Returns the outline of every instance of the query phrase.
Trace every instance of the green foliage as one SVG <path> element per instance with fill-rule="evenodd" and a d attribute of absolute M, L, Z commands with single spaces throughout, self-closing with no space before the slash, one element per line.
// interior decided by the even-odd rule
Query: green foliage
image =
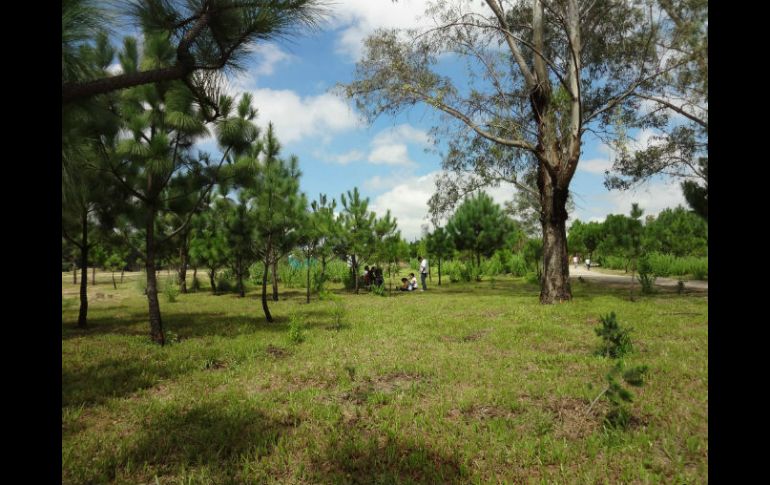
<path fill-rule="evenodd" d="M 542 273 L 543 255 L 543 240 L 538 238 L 539 239 L 531 239 L 527 240 L 522 250 L 522 255 L 527 265 L 528 272 L 535 272 L 539 279 Z"/>
<path fill-rule="evenodd" d="M 169 303 L 176 302 L 177 296 L 179 295 L 180 291 L 178 284 L 175 278 L 171 277 L 165 280 L 163 291 L 166 298 Z"/>
<path fill-rule="evenodd" d="M 637 261 L 637 270 L 638 276 L 637 276 L 642 288 L 642 293 L 646 294 L 650 294 L 654 292 L 654 283 L 657 277 L 657 276 L 653 271 L 648 255 L 644 255 Z"/>
<path fill-rule="evenodd" d="M 605 390 L 605 396 L 611 406 L 604 420 L 605 424 L 613 428 L 626 429 L 631 422 L 632 416 L 626 404 L 633 402 L 633 394 L 623 386 L 623 382 L 634 387 L 640 387 L 644 385 L 644 377 L 647 373 L 649 369 L 646 365 L 638 366 L 624 370 L 624 366 L 623 361 L 618 361 L 613 367 L 606 377 L 608 385 Z M 620 375 L 621 380 L 617 380 Z"/>
<path fill-rule="evenodd" d="M 146 272 L 143 271 L 140 276 L 140 277 L 136 279 L 136 281 L 135 286 L 137 291 L 142 295 L 146 295 L 147 289 L 147 283 Z"/>
<path fill-rule="evenodd" d="M 541 283 L 541 275 L 538 274 L 534 272 L 527 272 L 525 275 L 525 281 L 529 284 L 534 285 L 538 285 L 538 287 Z"/>
<path fill-rule="evenodd" d="M 289 339 L 292 343 L 297 344 L 302 343 L 305 339 L 304 328 L 304 324 L 301 317 L 298 314 L 294 313 L 290 315 L 290 319 L 288 335 Z"/>
<path fill-rule="evenodd" d="M 706 257 L 708 248 L 708 224 L 704 219 L 680 206 L 673 209 L 668 208 L 662 211 L 653 219 L 646 224 L 644 230 L 644 245 L 649 250 L 680 257 L 692 256 L 697 257 Z"/>
<path fill-rule="evenodd" d="M 620 326 L 617 320 L 615 312 L 612 312 L 607 315 L 600 316 L 601 326 L 594 329 L 597 335 L 602 338 L 602 344 L 596 353 L 613 358 L 618 358 L 622 357 L 633 350 L 633 346 L 630 337 L 630 331 L 633 329 Z"/>
<path fill-rule="evenodd" d="M 384 284 L 382 285 L 372 285 L 371 288 L 372 293 L 375 295 L 384 297 L 387 296 L 386 291 L 385 285 Z"/>
<path fill-rule="evenodd" d="M 509 235 L 515 231 L 514 223 L 491 198 L 484 192 L 479 192 L 477 195 L 467 198 L 457 209 L 447 223 L 446 230 L 458 250 L 468 250 L 475 255 L 478 263 L 481 255 L 489 256 L 502 247 Z"/>
<path fill-rule="evenodd" d="M 338 330 L 344 325 L 347 316 L 347 312 L 343 301 L 338 297 L 333 299 L 331 311 L 331 315 L 334 328 Z"/>
<path fill-rule="evenodd" d="M 263 281 L 264 267 L 264 263 L 261 261 L 259 261 L 252 263 L 248 270 L 249 276 L 249 280 L 253 285 L 257 286 L 261 286 Z M 272 276 L 269 270 L 267 280 L 268 284 L 270 284 L 272 280 Z"/>
<path fill-rule="evenodd" d="M 692 275 L 699 279 L 707 279 L 708 275 L 708 257 L 678 257 L 668 254 L 664 254 L 657 252 L 651 252 L 646 255 L 652 273 L 658 276 L 677 276 Z M 625 258 L 609 255 L 603 255 L 599 260 L 601 265 L 610 269 L 625 269 L 628 262 Z"/>
<path fill-rule="evenodd" d="M 197 275 L 193 277 L 191 285 L 191 290 L 192 292 L 196 292 L 200 290 L 201 286 L 200 280 L 197 276 Z"/>

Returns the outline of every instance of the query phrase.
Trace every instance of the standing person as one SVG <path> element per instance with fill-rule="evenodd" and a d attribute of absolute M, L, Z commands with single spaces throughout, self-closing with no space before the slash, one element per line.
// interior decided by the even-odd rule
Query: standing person
<path fill-rule="evenodd" d="M 427 289 L 426 283 L 426 279 L 428 272 L 428 263 L 427 258 L 422 258 L 419 254 L 417 259 L 421 259 L 419 270 L 421 275 L 421 279 L 422 287 L 421 291 L 426 291 Z"/>
<path fill-rule="evenodd" d="M 577 254 L 576 253 L 573 257 L 573 261 L 575 269 L 577 269 L 578 265 L 579 259 Z"/>
<path fill-rule="evenodd" d="M 590 258 L 586 258 L 585 262 L 587 271 L 588 270 L 589 272 L 590 270 L 591 261 Z"/>

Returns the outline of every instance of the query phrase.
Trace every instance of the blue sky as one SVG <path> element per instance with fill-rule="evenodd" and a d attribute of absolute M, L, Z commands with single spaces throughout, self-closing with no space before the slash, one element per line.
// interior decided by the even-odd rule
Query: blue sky
<path fill-rule="evenodd" d="M 421 25 L 416 19 L 424 10 L 426 2 L 422 0 L 402 0 L 395 4 L 390 0 L 337 0 L 327 21 L 319 31 L 261 45 L 256 49 L 246 71 L 229 80 L 231 93 L 252 92 L 259 112 L 258 123 L 263 126 L 272 120 L 285 155 L 297 154 L 303 172 L 302 187 L 312 201 L 321 192 L 338 199 L 340 194 L 357 186 L 363 195 L 371 198 L 371 207 L 381 216 L 387 208 L 397 217 L 402 235 L 408 239 L 419 237 L 421 224 L 427 224 L 427 201 L 434 190 L 434 178 L 440 169 L 440 155 L 424 151 L 431 146 L 426 132 L 439 120 L 430 108 L 418 107 L 395 118 L 382 117 L 369 126 L 350 103 L 330 92 L 335 84 L 352 80 L 356 60 L 360 57 L 362 40 L 377 27 L 408 27 Z M 678 182 L 659 178 L 631 192 L 608 191 L 603 187 L 604 171 L 610 164 L 610 150 L 588 134 L 584 138 L 583 155 L 571 186 L 577 208 L 570 219 L 603 220 L 608 213 L 628 213 L 632 202 L 639 202 L 646 214 L 656 214 L 665 208 L 685 203 Z M 499 203 L 511 199 L 515 189 L 511 186 L 502 186 L 488 191 Z M 215 143 L 210 139 L 202 142 L 200 148 L 217 152 Z M 646 132 L 635 134 L 643 140 L 651 134 Z"/>

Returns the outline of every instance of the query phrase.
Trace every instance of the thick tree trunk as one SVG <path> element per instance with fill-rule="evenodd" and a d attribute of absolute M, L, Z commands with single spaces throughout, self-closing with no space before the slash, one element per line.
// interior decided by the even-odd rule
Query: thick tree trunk
<path fill-rule="evenodd" d="M 217 291 L 215 281 L 215 270 L 213 269 L 209 269 L 208 273 L 210 280 L 210 286 L 212 294 L 216 295 Z"/>
<path fill-rule="evenodd" d="M 540 303 L 549 304 L 556 302 L 568 301 L 572 299 L 571 288 L 569 281 L 569 264 L 567 252 L 567 243 L 565 223 L 567 218 L 566 205 L 568 190 L 555 187 L 545 169 L 541 168 L 539 172 L 538 183 L 540 189 L 542 210 L 541 215 L 541 220 L 543 236 L 543 271 L 541 285 Z"/>
<path fill-rule="evenodd" d="M 265 316 L 268 322 L 272 322 L 273 320 L 268 307 L 267 298 L 267 281 L 269 266 L 267 259 L 264 262 L 264 266 L 262 286 L 262 305 Z"/>
<path fill-rule="evenodd" d="M 186 277 L 186 273 L 188 258 L 188 252 L 186 243 L 182 243 L 179 250 L 180 261 L 179 274 L 179 280 L 178 282 L 180 290 L 180 293 L 187 294 Z"/>
<path fill-rule="evenodd" d="M 278 260 L 274 259 L 271 264 L 272 282 L 272 297 L 273 301 L 278 301 L 278 289 L 277 266 L 277 261 Z"/>
<path fill-rule="evenodd" d="M 81 251 L 81 271 L 80 298 L 80 305 L 78 319 L 78 328 L 87 328 L 87 313 L 88 309 L 87 288 L 87 271 L 88 249 L 88 234 L 87 217 L 84 213 L 81 222 L 82 226 Z"/>
<path fill-rule="evenodd" d="M 162 327 L 161 315 L 158 297 L 155 261 L 154 232 L 155 209 L 153 206 L 150 211 L 146 229 L 146 261 L 147 291 L 151 337 L 152 341 L 164 345 L 165 339 Z"/>

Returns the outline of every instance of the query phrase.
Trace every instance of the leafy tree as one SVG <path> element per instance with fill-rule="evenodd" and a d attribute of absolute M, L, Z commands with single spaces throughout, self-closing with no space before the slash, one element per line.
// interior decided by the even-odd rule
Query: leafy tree
<path fill-rule="evenodd" d="M 66 103 L 117 90 L 172 81 L 184 82 L 207 109 L 216 112 L 218 107 L 212 88 L 216 83 L 216 73 L 222 70 L 237 70 L 242 68 L 244 59 L 257 42 L 293 34 L 301 27 L 314 27 L 325 15 L 321 0 L 200 0 L 169 1 L 163 0 L 126 1 L 126 12 L 117 12 L 128 16 L 144 30 L 164 37 L 172 41 L 168 46 L 172 61 L 161 65 L 143 66 L 142 70 L 124 70 L 120 75 L 98 77 L 84 80 L 74 76 L 62 77 L 62 100 Z M 63 16 L 62 21 L 63 71 L 75 71 L 77 67 L 72 51 L 88 39 L 99 25 L 99 16 L 93 2 L 73 0 L 63 2 Z"/>
<path fill-rule="evenodd" d="M 338 218 L 341 228 L 336 251 L 346 259 L 350 258 L 351 266 L 351 274 L 356 294 L 359 294 L 359 268 L 361 255 L 366 253 L 373 247 L 374 239 L 374 229 L 376 215 L 368 210 L 369 199 L 360 197 L 357 187 L 340 197 L 343 209 Z"/>
<path fill-rule="evenodd" d="M 431 107 L 448 119 L 435 133 L 451 140 L 447 169 L 487 185 L 507 181 L 528 192 L 531 188 L 519 180 L 522 173 L 535 172 L 544 247 L 544 271 L 540 299 L 543 304 L 570 299 L 565 223 L 567 216 L 566 206 L 570 183 L 580 160 L 583 135 L 589 130 L 611 136 L 612 114 L 620 114 L 624 125 L 642 127 L 665 124 L 664 116 L 646 117 L 639 112 L 636 94 L 648 88 L 655 79 L 676 68 L 676 64 L 663 66 L 654 46 L 659 34 L 654 16 L 644 1 L 617 2 L 597 1 L 582 6 L 578 0 L 509 2 L 485 0 L 486 12 L 470 11 L 468 2 L 449 1 L 432 4 L 427 14 L 439 24 L 425 30 L 380 30 L 365 40 L 366 53 L 357 66 L 354 81 L 342 88 L 371 119 L 383 114 L 394 114 L 420 103 Z M 450 52 L 467 60 L 468 75 L 451 77 L 438 73 L 439 58 Z M 469 85 L 460 89 L 457 79 Z"/>
<path fill-rule="evenodd" d="M 246 190 L 252 205 L 256 230 L 254 241 L 256 252 L 262 261 L 264 266 L 262 286 L 262 306 L 268 323 L 273 321 L 267 302 L 267 282 L 268 272 L 272 267 L 274 285 L 276 284 L 275 266 L 279 258 L 295 247 L 299 240 L 301 229 L 305 224 L 303 220 L 306 214 L 307 202 L 305 196 L 299 190 L 299 179 L 301 175 L 298 166 L 298 159 L 293 156 L 288 160 L 279 159 L 280 144 L 275 136 L 272 123 L 270 123 L 261 146 L 263 157 L 263 163 L 256 172 L 255 184 Z M 274 286 L 274 299 L 277 299 L 276 287 Z M 253 153 L 251 157 L 256 157 L 257 153 Z"/>
<path fill-rule="evenodd" d="M 199 195 L 191 207 L 196 208 L 205 200 L 219 178 L 221 166 L 258 135 L 250 120 L 256 115 L 253 109 L 240 109 L 242 105 L 250 104 L 250 97 L 243 96 L 238 111 L 233 113 L 233 100 L 225 95 L 218 99 L 219 109 L 224 119 L 217 123 L 215 130 L 223 155 L 217 163 L 206 153 L 198 152 L 196 157 L 190 152 L 195 140 L 208 133 L 201 110 L 196 106 L 193 92 L 181 81 L 138 86 L 123 92 L 119 111 L 129 135 L 120 141 L 117 158 L 108 161 L 107 169 L 135 203 L 134 222 L 137 228 L 143 228 L 145 243 L 142 253 L 146 268 L 149 315 L 152 340 L 163 345 L 165 341 L 157 292 L 156 265 L 164 250 L 169 250 L 168 242 L 187 227 L 196 210 L 179 216 L 180 223 L 174 227 L 160 226 L 161 214 L 173 209 L 170 198 L 177 196 L 168 189 L 178 177 L 185 177 L 193 173 L 197 182 L 190 187 Z M 174 53 L 169 38 L 161 34 L 146 34 L 141 65 L 149 69 L 161 69 L 174 63 Z M 120 61 L 125 73 L 135 72 L 140 64 L 136 42 L 128 38 Z"/>
<path fill-rule="evenodd" d="M 583 223 L 579 220 L 575 220 L 570 228 L 568 236 L 568 246 L 571 253 L 581 252 L 587 254 L 590 259 L 593 259 L 593 254 L 601 241 L 603 228 L 602 223 L 594 222 Z"/>
<path fill-rule="evenodd" d="M 457 209 L 447 223 L 446 229 L 454 244 L 457 249 L 470 251 L 476 258 L 476 267 L 480 266 L 480 259 L 482 255 L 488 257 L 496 250 L 502 247 L 508 235 L 514 231 L 513 222 L 505 215 L 500 207 L 485 192 L 481 192 L 476 195 L 466 199 Z"/>
<path fill-rule="evenodd" d="M 437 227 L 427 238 L 427 253 L 438 260 L 438 284 L 441 285 L 441 260 L 451 258 L 455 250 L 452 237 L 443 227 Z"/>
<path fill-rule="evenodd" d="M 311 219 L 315 234 L 320 236 L 315 247 L 315 254 L 321 259 L 321 270 L 315 287 L 319 292 L 326 278 L 326 268 L 327 260 L 333 256 L 334 248 L 334 243 L 340 230 L 338 223 L 335 217 L 334 211 L 337 205 L 335 199 L 328 200 L 325 194 L 320 194 L 319 199 L 311 203 L 312 214 Z"/>
<path fill-rule="evenodd" d="M 708 246 L 708 225 L 703 219 L 679 206 L 673 210 L 669 208 L 661 211 L 655 219 L 647 223 L 644 228 L 644 245 L 647 250 L 665 253 L 680 257 L 687 256 L 706 256 Z"/>
<path fill-rule="evenodd" d="M 224 222 L 228 209 L 229 199 L 217 199 L 210 205 L 209 210 L 203 211 L 193 219 L 192 231 L 189 253 L 194 266 L 200 265 L 207 268 L 212 293 L 216 294 L 217 290 L 216 281 L 216 272 L 227 263 L 230 257 L 230 247 L 227 243 L 226 234 L 224 228 Z"/>
<path fill-rule="evenodd" d="M 239 297 L 245 297 L 244 279 L 247 275 L 248 268 L 256 255 L 254 248 L 254 234 L 257 222 L 248 206 L 249 200 L 245 192 L 240 192 L 238 202 L 230 206 L 225 223 L 226 244 L 229 249 L 229 264 L 236 278 Z"/>

